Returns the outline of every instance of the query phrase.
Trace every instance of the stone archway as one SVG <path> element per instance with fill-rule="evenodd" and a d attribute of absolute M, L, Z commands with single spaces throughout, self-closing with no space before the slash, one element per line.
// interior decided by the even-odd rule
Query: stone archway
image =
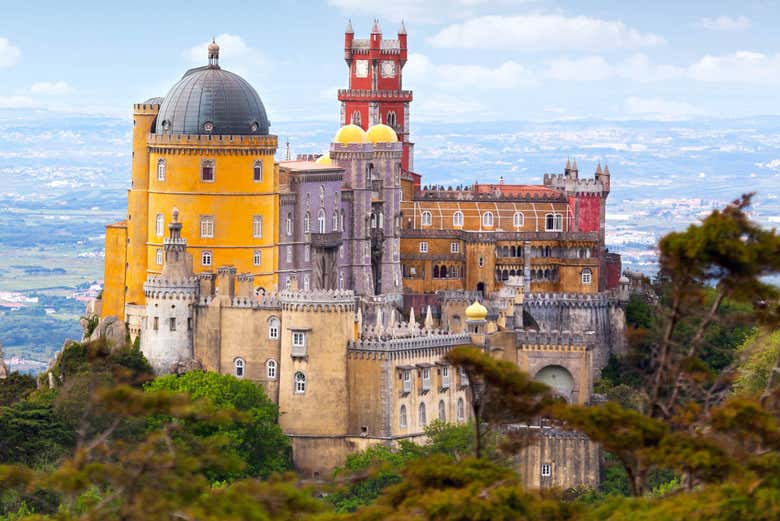
<path fill-rule="evenodd" d="M 552 388 L 556 394 L 560 396 L 570 403 L 572 402 L 573 393 L 575 389 L 575 382 L 573 377 L 569 370 L 560 365 L 548 365 L 539 370 L 534 377 L 535 380 L 545 384 Z"/>

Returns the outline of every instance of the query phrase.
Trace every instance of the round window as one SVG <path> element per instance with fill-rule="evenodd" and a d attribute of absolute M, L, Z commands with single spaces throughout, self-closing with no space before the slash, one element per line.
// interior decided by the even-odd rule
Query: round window
<path fill-rule="evenodd" d="M 203 127 L 206 132 L 212 132 L 214 128 L 214 127 L 213 123 L 209 121 L 204 123 Z"/>
<path fill-rule="evenodd" d="M 162 122 L 162 126 L 163 130 L 168 130 L 171 128 L 171 124 L 169 120 L 165 120 Z"/>
<path fill-rule="evenodd" d="M 251 132 L 257 132 L 259 127 L 259 126 L 257 122 L 253 122 L 250 127 Z"/>

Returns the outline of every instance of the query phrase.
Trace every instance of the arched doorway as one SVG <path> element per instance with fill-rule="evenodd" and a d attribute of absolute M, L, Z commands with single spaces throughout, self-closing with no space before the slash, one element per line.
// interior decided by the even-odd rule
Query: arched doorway
<path fill-rule="evenodd" d="M 555 393 L 563 398 L 568 402 L 572 402 L 572 395 L 575 385 L 574 379 L 570 372 L 565 367 L 558 365 L 550 365 L 543 368 L 535 374 L 534 380 L 538 381 L 547 385 L 553 389 Z"/>
<path fill-rule="evenodd" d="M 484 297 L 485 285 L 483 282 L 479 282 L 477 285 L 476 290 L 480 293 L 482 297 Z"/>

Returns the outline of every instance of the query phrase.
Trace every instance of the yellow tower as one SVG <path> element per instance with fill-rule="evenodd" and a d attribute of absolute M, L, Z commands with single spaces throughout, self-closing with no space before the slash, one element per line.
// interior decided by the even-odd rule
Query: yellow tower
<path fill-rule="evenodd" d="M 276 256 L 279 172 L 274 160 L 278 137 L 269 134 L 269 122 L 262 102 L 256 91 L 243 78 L 219 67 L 219 46 L 212 42 L 208 50 L 208 65 L 188 70 L 163 99 L 156 98 L 134 106 L 132 185 L 129 192 L 127 221 L 107 226 L 105 283 L 103 297 L 103 315 L 117 315 L 130 321 L 131 334 L 144 311 L 143 285 L 147 277 L 161 274 L 163 263 L 163 240 L 173 207 L 178 208 L 188 249 L 192 254 L 195 273 L 216 271 L 217 266 L 231 264 L 240 272 L 252 273 L 256 287 L 270 289 L 276 286 L 277 254 Z"/>

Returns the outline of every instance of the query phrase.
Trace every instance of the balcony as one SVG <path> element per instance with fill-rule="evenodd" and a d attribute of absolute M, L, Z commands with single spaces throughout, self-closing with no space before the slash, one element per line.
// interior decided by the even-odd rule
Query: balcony
<path fill-rule="evenodd" d="M 392 100 L 406 102 L 411 102 L 413 98 L 412 90 L 382 90 L 360 89 L 338 89 L 338 99 L 341 101 L 367 101 L 381 99 Z"/>
<path fill-rule="evenodd" d="M 314 248 L 338 248 L 342 243 L 342 234 L 339 230 L 335 232 L 319 233 L 310 233 L 311 241 L 311 246 Z"/>

